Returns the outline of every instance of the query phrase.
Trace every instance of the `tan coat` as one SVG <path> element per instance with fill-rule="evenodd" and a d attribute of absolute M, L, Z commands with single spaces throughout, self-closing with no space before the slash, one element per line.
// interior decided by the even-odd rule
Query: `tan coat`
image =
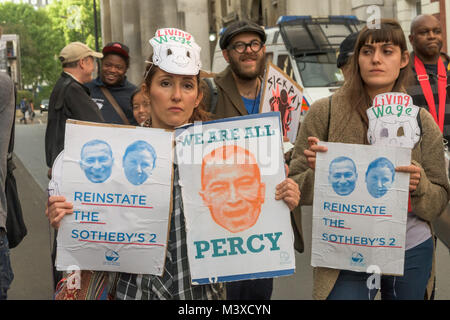
<path fill-rule="evenodd" d="M 331 112 L 329 119 L 329 98 L 324 98 L 314 103 L 310 108 L 302 124 L 296 142 L 289 168 L 289 177 L 298 183 L 301 191 L 300 205 L 311 205 L 313 201 L 314 181 L 314 171 L 309 168 L 303 151 L 308 148 L 307 138 L 311 136 L 317 137 L 320 141 L 338 142 L 354 144 L 367 144 L 367 131 L 359 114 L 353 111 L 343 89 L 333 94 Z M 431 229 L 430 222 L 442 212 L 446 206 L 450 197 L 450 189 L 445 170 L 442 134 L 428 111 L 421 109 L 420 114 L 422 126 L 422 138 L 412 151 L 412 163 L 421 168 L 421 179 L 416 191 L 411 193 L 412 206 L 416 215 L 429 223 Z M 339 274 L 339 270 L 327 268 L 317 267 L 314 271 L 314 284 L 313 295 L 314 299 L 326 299 L 333 288 Z M 432 274 L 427 285 L 427 296 L 430 296 L 433 282 L 435 265 L 433 256 L 433 263 Z"/>
<path fill-rule="evenodd" d="M 221 119 L 246 115 L 249 115 L 246 109 L 242 98 L 236 85 L 230 66 L 228 66 L 225 70 L 213 76 L 217 87 L 218 94 L 215 114 L 212 116 L 216 119 Z M 210 111 L 210 94 L 207 89 L 203 101 L 206 110 Z"/>

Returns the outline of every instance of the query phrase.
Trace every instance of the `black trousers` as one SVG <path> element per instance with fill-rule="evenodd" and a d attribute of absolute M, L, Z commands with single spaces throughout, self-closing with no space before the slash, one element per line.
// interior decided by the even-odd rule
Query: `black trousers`
<path fill-rule="evenodd" d="M 273 288 L 273 278 L 267 278 L 269 279 L 264 279 L 246 280 L 226 283 L 227 300 L 270 300 L 272 294 Z"/>

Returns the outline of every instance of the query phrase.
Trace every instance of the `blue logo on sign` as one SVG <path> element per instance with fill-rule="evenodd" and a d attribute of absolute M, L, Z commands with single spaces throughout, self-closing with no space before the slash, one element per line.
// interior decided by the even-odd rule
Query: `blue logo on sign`
<path fill-rule="evenodd" d="M 105 254 L 105 256 L 106 260 L 110 262 L 114 262 L 118 261 L 119 257 L 119 254 L 116 252 L 112 250 L 108 250 Z"/>
<path fill-rule="evenodd" d="M 365 265 L 364 261 L 364 257 L 361 253 L 357 252 L 353 252 L 351 258 L 351 265 L 356 266 L 363 266 Z"/>

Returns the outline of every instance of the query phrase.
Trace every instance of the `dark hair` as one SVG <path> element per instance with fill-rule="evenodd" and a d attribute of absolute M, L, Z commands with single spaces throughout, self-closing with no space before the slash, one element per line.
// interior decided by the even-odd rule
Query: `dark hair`
<path fill-rule="evenodd" d="M 192 114 L 188 122 L 203 121 L 207 121 L 212 119 L 211 114 L 205 111 L 204 103 L 203 98 L 199 105 L 194 109 Z M 144 80 L 142 86 L 142 91 L 148 93 L 150 88 L 152 79 L 156 72 L 160 68 L 152 63 L 147 63 L 144 76 Z M 201 84 L 200 77 L 200 73 L 196 75 L 198 91 L 198 93 L 206 91 L 205 87 Z M 152 61 L 153 55 L 148 58 L 148 61 Z"/>
<path fill-rule="evenodd" d="M 349 80 L 344 83 L 343 89 L 347 91 L 351 104 L 361 116 L 367 127 L 368 125 L 368 118 L 365 110 L 370 106 L 372 102 L 365 88 L 363 80 L 361 76 L 358 60 L 361 49 L 366 43 L 372 43 L 389 42 L 400 47 L 401 53 L 408 52 L 406 38 L 400 25 L 395 19 L 381 19 L 381 23 L 379 28 L 371 29 L 366 26 L 361 30 L 357 39 L 354 51 L 354 54 L 349 62 L 350 72 Z M 409 70 L 408 65 L 401 69 L 401 70 L 392 90 L 394 92 L 406 92 L 405 87 L 409 74 Z"/>
<path fill-rule="evenodd" d="M 133 107 L 133 100 L 136 95 L 141 92 L 142 92 L 142 85 L 138 86 L 137 87 L 134 91 L 130 97 L 130 106 Z"/>

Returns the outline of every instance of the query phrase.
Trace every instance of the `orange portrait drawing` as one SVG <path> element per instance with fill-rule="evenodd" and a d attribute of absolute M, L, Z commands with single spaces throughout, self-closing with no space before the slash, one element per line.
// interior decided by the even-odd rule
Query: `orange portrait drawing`
<path fill-rule="evenodd" d="M 261 182 L 260 169 L 253 154 L 241 147 L 233 145 L 219 147 L 203 157 L 201 172 L 201 188 L 200 195 L 208 208 L 215 223 L 229 231 L 235 233 L 246 230 L 254 225 L 258 220 L 265 197 L 265 184 Z"/>

